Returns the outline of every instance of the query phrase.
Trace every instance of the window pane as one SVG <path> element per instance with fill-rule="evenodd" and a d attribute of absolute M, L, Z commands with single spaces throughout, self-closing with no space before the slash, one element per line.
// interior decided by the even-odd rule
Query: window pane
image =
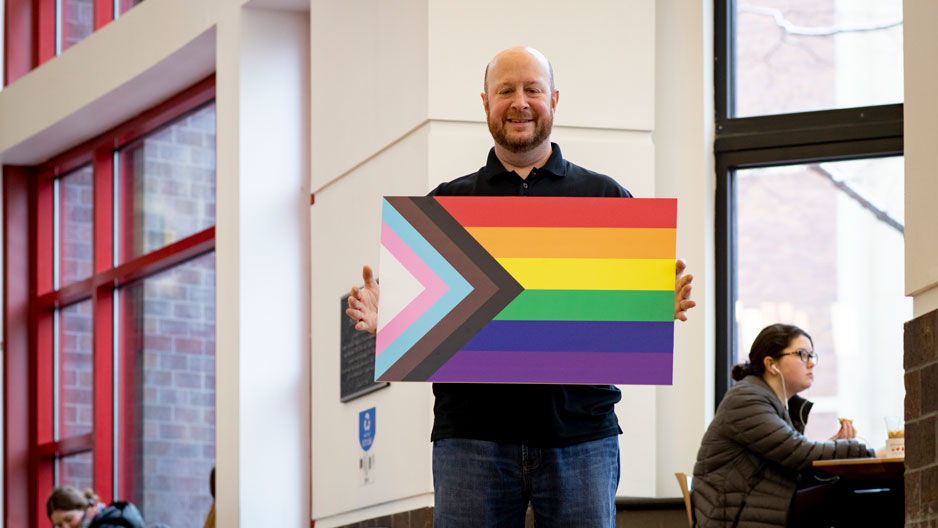
<path fill-rule="evenodd" d="M 60 288 L 91 276 L 93 257 L 93 171 L 90 165 L 81 168 L 59 179 L 60 237 L 59 257 L 60 261 Z"/>
<path fill-rule="evenodd" d="M 121 261 L 153 251 L 210 227 L 215 224 L 215 106 L 211 103 L 121 150 L 121 198 L 123 210 L 121 216 Z"/>
<path fill-rule="evenodd" d="M 59 474 L 59 486 L 68 485 L 75 487 L 80 490 L 90 489 L 94 489 L 93 476 L 93 458 L 91 450 L 86 452 L 57 459 Z"/>
<path fill-rule="evenodd" d="M 778 322 L 795 324 L 810 334 L 819 357 L 813 386 L 802 395 L 815 403 L 806 435 L 815 440 L 826 439 L 838 429 L 837 417 L 853 418 L 860 436 L 876 448 L 886 444 L 885 416 L 902 415 L 904 394 L 903 375 L 903 322 L 912 318 L 911 299 L 904 297 L 903 186 L 902 157 L 737 171 L 738 297 L 736 311 L 740 362 L 746 360 L 751 342 L 763 327 Z"/>
<path fill-rule="evenodd" d="M 61 0 L 62 12 L 60 13 L 61 33 L 61 49 L 63 51 L 85 38 L 93 32 L 93 18 L 94 0 Z"/>
<path fill-rule="evenodd" d="M 124 474 L 132 484 L 130 500 L 139 506 L 149 523 L 161 522 L 176 528 L 201 526 L 212 501 L 208 486 L 209 473 L 214 465 L 215 441 L 215 364 L 214 253 L 184 263 L 162 274 L 148 278 L 124 288 L 121 293 L 123 361 L 126 375 L 133 379 L 133 393 L 121 399 L 132 408 L 133 421 L 121 428 L 124 435 L 122 461 L 126 464 Z"/>
<path fill-rule="evenodd" d="M 141 3 L 144 0 L 119 0 L 119 13 L 122 14 L 129 10 L 131 8 Z"/>
<path fill-rule="evenodd" d="M 93 358 L 92 335 L 92 302 L 88 300 L 65 307 L 60 312 L 60 387 L 59 406 L 60 430 L 59 439 L 90 433 L 93 429 Z"/>
<path fill-rule="evenodd" d="M 902 0 L 736 0 L 736 117 L 898 103 L 903 101 L 902 48 Z"/>

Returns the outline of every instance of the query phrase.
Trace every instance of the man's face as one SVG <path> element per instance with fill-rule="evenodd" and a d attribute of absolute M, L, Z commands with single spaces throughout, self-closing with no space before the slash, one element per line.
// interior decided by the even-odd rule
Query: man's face
<path fill-rule="evenodd" d="M 553 115 L 557 100 L 557 92 L 551 90 L 549 70 L 546 65 L 525 51 L 511 51 L 499 55 L 489 69 L 487 80 L 488 89 L 483 98 L 489 130 L 496 144 L 511 152 L 519 153 L 528 151 L 548 141 L 551 134 Z"/>

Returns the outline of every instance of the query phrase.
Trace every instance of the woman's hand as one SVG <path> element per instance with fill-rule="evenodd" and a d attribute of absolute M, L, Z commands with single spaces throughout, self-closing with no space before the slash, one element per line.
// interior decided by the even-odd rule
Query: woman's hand
<path fill-rule="evenodd" d="M 854 439 L 856 436 L 856 431 L 854 427 L 851 419 L 844 418 L 840 418 L 840 429 L 829 440 L 846 439 Z"/>

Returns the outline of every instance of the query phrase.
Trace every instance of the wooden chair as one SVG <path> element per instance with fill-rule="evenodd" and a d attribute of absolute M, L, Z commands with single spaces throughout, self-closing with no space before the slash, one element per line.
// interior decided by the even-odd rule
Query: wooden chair
<path fill-rule="evenodd" d="M 687 474 L 678 471 L 675 475 L 682 493 L 685 504 L 687 515 L 689 528 L 693 528 L 694 524 L 693 517 L 693 510 L 690 491 L 688 485 Z"/>

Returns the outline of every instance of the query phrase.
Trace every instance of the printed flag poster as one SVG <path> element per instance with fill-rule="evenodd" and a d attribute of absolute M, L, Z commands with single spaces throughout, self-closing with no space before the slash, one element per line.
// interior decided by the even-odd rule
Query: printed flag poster
<path fill-rule="evenodd" d="M 574 384 L 672 384 L 675 267 L 676 199 L 537 197 L 387 197 L 383 198 L 379 268 L 381 287 L 375 357 L 376 381 Z"/>

